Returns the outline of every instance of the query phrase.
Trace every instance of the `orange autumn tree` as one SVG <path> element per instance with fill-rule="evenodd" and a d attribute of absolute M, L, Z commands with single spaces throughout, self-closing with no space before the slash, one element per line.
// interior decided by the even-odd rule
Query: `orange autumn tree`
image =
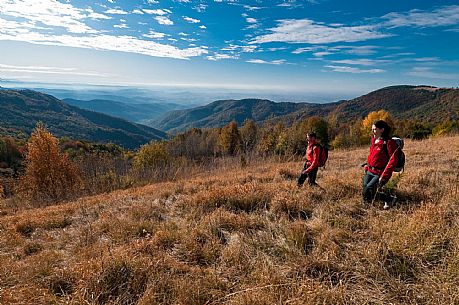
<path fill-rule="evenodd" d="M 382 110 L 370 112 L 362 121 L 361 126 L 361 144 L 367 144 L 370 140 L 372 134 L 371 129 L 373 123 L 378 120 L 383 120 L 388 123 L 388 124 L 392 129 L 392 133 L 394 130 L 394 120 L 389 112 L 385 110 L 381 109 Z"/>
<path fill-rule="evenodd" d="M 27 154 L 25 160 L 25 174 L 22 178 L 21 183 L 21 191 L 25 194 L 27 199 L 49 202 L 56 202 L 74 197 L 81 188 L 82 182 L 77 168 L 65 153 L 60 152 L 58 145 L 58 139 L 54 136 L 45 128 L 43 124 L 39 123 L 33 132 L 27 144 Z"/>

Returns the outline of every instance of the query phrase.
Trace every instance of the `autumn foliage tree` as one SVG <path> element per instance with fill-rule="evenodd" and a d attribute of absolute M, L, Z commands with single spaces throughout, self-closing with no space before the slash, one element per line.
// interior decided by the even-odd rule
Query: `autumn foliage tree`
<path fill-rule="evenodd" d="M 237 123 L 234 120 L 227 125 L 222 128 L 218 142 L 221 149 L 224 154 L 231 155 L 236 155 L 240 151 L 241 147 L 241 136 L 238 129 Z"/>
<path fill-rule="evenodd" d="M 21 183 L 21 191 L 25 194 L 28 199 L 35 200 L 54 202 L 71 198 L 75 196 L 81 188 L 82 182 L 77 168 L 68 157 L 65 153 L 61 153 L 58 146 L 58 139 L 49 132 L 42 124 L 38 124 L 31 136 L 27 144 L 27 153 L 25 161 L 25 174 L 22 178 Z"/>

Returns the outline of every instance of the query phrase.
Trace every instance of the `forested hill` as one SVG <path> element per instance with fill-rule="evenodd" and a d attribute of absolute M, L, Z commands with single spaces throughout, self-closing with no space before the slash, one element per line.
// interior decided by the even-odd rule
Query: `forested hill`
<path fill-rule="evenodd" d="M 137 124 L 96 112 L 81 109 L 64 103 L 53 96 L 30 90 L 0 90 L 0 126 L 2 130 L 7 130 L 12 133 L 16 133 L 20 132 L 29 135 L 39 121 L 43 122 L 52 133 L 60 137 L 67 136 L 76 139 L 83 139 L 98 142 L 110 142 L 118 144 L 126 148 L 136 148 L 143 144 L 148 142 L 153 139 L 161 139 L 166 138 L 166 133 L 143 125 Z"/>
<path fill-rule="evenodd" d="M 188 129 L 192 127 L 220 127 L 235 119 L 239 125 L 247 119 L 252 119 L 259 123 L 266 121 L 282 122 L 289 126 L 292 122 L 314 116 L 326 117 L 331 115 L 341 122 L 345 122 L 365 117 L 368 113 L 382 109 L 388 111 L 397 119 L 415 119 L 435 123 L 450 119 L 454 120 L 459 118 L 459 90 L 439 88 L 428 86 L 411 86 L 403 85 L 383 88 L 350 100 L 344 100 L 328 104 L 292 103 L 276 103 L 271 101 L 255 99 L 237 100 L 227 100 L 217 101 L 205 106 L 184 110 L 169 112 L 154 122 L 152 126 L 165 131 L 176 131 Z"/>
<path fill-rule="evenodd" d="M 333 111 L 341 120 L 346 120 L 358 117 L 365 117 L 369 112 L 384 109 L 388 111 L 397 119 L 415 119 L 437 123 L 449 119 L 455 119 L 459 118 L 459 89 L 445 89 L 427 86 L 391 86 L 374 91 L 370 93 L 354 99 L 340 103 Z"/>
<path fill-rule="evenodd" d="M 276 117 L 294 112 L 305 107 L 311 106 L 310 104 L 300 103 L 276 103 L 268 100 L 260 99 L 244 99 L 240 100 L 221 100 L 213 102 L 207 105 L 185 110 L 180 110 L 169 112 L 152 123 L 153 127 L 166 131 L 182 131 L 193 127 L 204 128 L 208 128 L 222 126 L 234 120 L 239 124 L 243 123 L 246 119 L 252 119 L 255 121 L 260 122 L 272 117 Z"/>

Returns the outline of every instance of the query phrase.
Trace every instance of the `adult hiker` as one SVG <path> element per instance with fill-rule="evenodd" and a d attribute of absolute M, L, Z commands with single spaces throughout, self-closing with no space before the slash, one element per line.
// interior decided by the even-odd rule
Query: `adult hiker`
<path fill-rule="evenodd" d="M 373 123 L 372 128 L 372 133 L 373 135 L 371 141 L 370 152 L 367 159 L 367 163 L 364 167 L 365 173 L 363 180 L 363 199 L 365 203 L 371 203 L 375 200 L 377 196 L 384 201 L 384 209 L 388 209 L 393 204 L 396 197 L 382 192 L 378 192 L 390 179 L 397 165 L 398 157 L 400 150 L 396 142 L 390 138 L 391 127 L 384 120 L 378 120 Z"/>
<path fill-rule="evenodd" d="M 316 179 L 319 167 L 324 165 L 327 157 L 325 154 L 325 148 L 320 145 L 317 141 L 316 133 L 312 132 L 307 134 L 307 138 L 308 144 L 304 158 L 303 156 L 304 165 L 300 175 L 297 183 L 298 187 L 301 187 L 307 179 L 310 186 L 317 186 Z"/>

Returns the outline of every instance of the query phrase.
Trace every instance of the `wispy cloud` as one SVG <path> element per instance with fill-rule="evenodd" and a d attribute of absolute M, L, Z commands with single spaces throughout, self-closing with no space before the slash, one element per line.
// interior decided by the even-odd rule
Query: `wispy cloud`
<path fill-rule="evenodd" d="M 436 9 L 430 12 L 429 11 L 413 10 L 403 13 L 393 12 L 382 16 L 382 19 L 386 21 L 382 24 L 387 27 L 405 27 L 409 26 L 422 27 L 435 27 L 442 26 L 455 25 L 459 23 L 459 5 L 454 5 L 450 6 L 447 6 Z"/>
<path fill-rule="evenodd" d="M 353 74 L 368 73 L 373 74 L 377 73 L 381 73 L 385 72 L 385 70 L 379 69 L 362 69 L 354 67 L 344 66 L 340 66 L 328 65 L 324 67 L 331 69 L 331 71 L 335 72 L 346 73 L 355 73 Z"/>
<path fill-rule="evenodd" d="M 374 66 L 376 65 L 389 63 L 392 61 L 386 60 L 364 59 L 354 59 L 352 60 L 347 59 L 343 60 L 338 60 L 330 61 L 337 64 L 351 65 L 370 66 Z"/>
<path fill-rule="evenodd" d="M 163 15 L 170 14 L 171 12 L 171 11 L 163 9 L 153 9 L 155 10 L 149 9 L 143 9 L 143 13 L 144 12 L 148 14 L 163 16 Z"/>
<path fill-rule="evenodd" d="M 146 34 L 141 35 L 144 37 L 155 39 L 161 39 L 167 36 L 165 33 L 156 32 L 156 31 L 151 30 Z"/>
<path fill-rule="evenodd" d="M 172 25 L 174 24 L 172 20 L 167 17 L 163 16 L 157 16 L 154 18 L 159 24 L 164 25 Z"/>
<path fill-rule="evenodd" d="M 287 61 L 283 59 L 279 60 L 267 61 L 259 59 L 252 59 L 245 61 L 249 63 L 260 64 L 278 65 L 285 64 L 286 62 Z"/>
<path fill-rule="evenodd" d="M 36 44 L 62 46 L 84 48 L 100 50 L 107 50 L 141 54 L 157 57 L 166 57 L 182 59 L 186 59 L 190 57 L 200 56 L 208 53 L 207 47 L 198 47 L 182 49 L 169 45 L 157 43 L 152 41 L 143 40 L 130 36 L 118 36 L 102 34 L 89 36 L 53 35 L 45 34 L 34 32 L 21 24 L 13 22 L 8 22 L 0 18 L 0 40 L 4 40 L 23 41 Z"/>
<path fill-rule="evenodd" d="M 127 15 L 129 13 L 125 11 L 120 9 L 109 9 L 104 12 L 107 14 L 123 15 Z"/>
<path fill-rule="evenodd" d="M 361 56 L 366 55 L 371 55 L 376 53 L 377 46 L 350 46 L 344 45 L 346 46 L 336 46 L 332 47 L 326 46 L 316 46 L 300 48 L 295 49 L 292 53 L 295 54 L 300 54 L 308 52 L 314 52 L 318 55 L 331 55 L 337 53 L 341 53 L 345 54 Z"/>
<path fill-rule="evenodd" d="M 183 16 L 183 20 L 184 20 L 190 23 L 200 23 L 200 20 L 185 16 Z"/>
<path fill-rule="evenodd" d="M 64 4 L 54 0 L 12 0 L 8 1 L 0 1 L 0 11 L 3 15 L 28 20 L 25 22 L 37 23 L 47 26 L 65 28 L 69 33 L 96 33 L 97 31 L 86 25 L 83 20 L 87 18 L 94 18 L 95 14 L 95 12 L 91 11 L 90 12 L 80 9 L 74 7 L 70 4 Z"/>
<path fill-rule="evenodd" d="M 207 59 L 212 61 L 216 61 L 224 59 L 236 59 L 239 57 L 235 55 L 225 54 L 215 53 L 215 54 L 211 56 L 207 56 Z"/>
<path fill-rule="evenodd" d="M 51 67 L 45 66 L 20 66 L 14 65 L 0 64 L 0 72 L 21 73 L 28 73 L 51 74 L 73 75 L 86 76 L 95 76 L 106 77 L 110 75 L 102 73 L 97 72 L 85 71 L 80 71 L 76 68 Z"/>
<path fill-rule="evenodd" d="M 354 42 L 387 37 L 392 35 L 379 32 L 375 26 L 345 26 L 337 27 L 316 23 L 309 19 L 294 20 L 289 19 L 287 20 L 280 20 L 277 27 L 269 29 L 270 34 L 262 35 L 255 38 L 251 43 L 287 42 L 288 43 L 307 43 L 316 44 L 342 42 Z"/>
<path fill-rule="evenodd" d="M 459 79 L 459 74 L 455 73 L 443 73 L 432 71 L 432 67 L 414 67 L 410 72 L 406 73 L 407 75 L 412 76 L 424 78 L 434 79 L 447 80 L 455 80 Z"/>
<path fill-rule="evenodd" d="M 120 24 L 112 26 L 115 28 L 126 29 L 130 27 L 126 25 L 128 24 L 122 23 Z"/>

